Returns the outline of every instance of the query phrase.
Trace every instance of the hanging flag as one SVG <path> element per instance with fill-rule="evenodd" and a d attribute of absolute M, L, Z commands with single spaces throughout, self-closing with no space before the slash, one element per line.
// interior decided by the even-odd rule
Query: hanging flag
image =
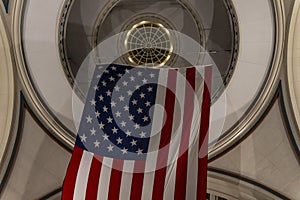
<path fill-rule="evenodd" d="M 197 199 L 206 200 L 207 148 L 208 128 L 209 124 L 211 67 L 167 68 L 147 68 L 116 65 L 111 65 L 96 66 L 88 93 L 79 128 L 74 149 L 63 184 L 62 200 L 69 200 L 73 199 L 80 200 L 85 199 L 89 200 L 98 199 L 103 200 L 134 199 L 185 199 L 190 200 Z"/>

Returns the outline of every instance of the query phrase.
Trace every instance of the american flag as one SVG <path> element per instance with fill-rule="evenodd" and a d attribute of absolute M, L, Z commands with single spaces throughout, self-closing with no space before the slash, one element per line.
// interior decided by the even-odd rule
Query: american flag
<path fill-rule="evenodd" d="M 124 200 L 147 199 L 185 199 L 189 200 L 198 199 L 206 199 L 207 142 L 207 135 L 209 122 L 211 67 L 167 68 L 158 69 L 126 66 L 112 64 L 96 66 L 88 93 L 79 128 L 74 149 L 64 181 L 62 199 L 67 200 L 73 199 L 80 200 L 85 199 L 89 200 L 98 199 Z"/>

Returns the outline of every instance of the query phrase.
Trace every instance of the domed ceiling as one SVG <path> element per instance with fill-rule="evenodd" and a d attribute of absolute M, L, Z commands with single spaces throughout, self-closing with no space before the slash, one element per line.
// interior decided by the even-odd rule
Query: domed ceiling
<path fill-rule="evenodd" d="M 139 67 L 160 68 L 183 68 L 195 65 L 205 66 L 212 65 L 213 71 L 211 95 L 211 110 L 209 144 L 208 191 L 210 199 L 221 197 L 228 199 L 286 199 L 299 197 L 299 120 L 299 88 L 298 63 L 299 1 L 289 0 L 255 0 L 251 1 L 229 0 L 91 0 L 51 0 L 47 1 L 33 0 L 23 1 L 3 0 L 0 24 L 0 63 L 2 67 L 0 71 L 0 129 L 5 134 L 0 134 L 0 196 L 9 199 L 36 199 L 46 194 L 45 198 L 60 199 L 61 184 L 74 143 L 91 77 L 97 65 L 114 63 Z"/>
<path fill-rule="evenodd" d="M 257 117 L 264 108 L 271 94 L 266 92 L 274 89 L 274 81 L 277 77 L 278 69 L 278 61 L 273 59 L 281 45 L 277 41 L 281 36 L 279 30 L 280 13 L 276 2 L 266 0 L 260 1 L 243 2 L 236 0 L 164 0 L 146 1 L 138 0 L 91 1 L 75 0 L 43 2 L 36 0 L 17 3 L 16 9 L 22 14 L 20 18 L 15 17 L 15 31 L 20 31 L 21 35 L 14 34 L 14 42 L 21 44 L 17 50 L 17 60 L 26 95 L 39 118 L 54 135 L 68 147 L 72 148 L 77 130 L 78 121 L 83 108 L 85 93 L 88 83 L 85 79 L 91 74 L 92 67 L 84 68 L 83 63 L 92 58 L 91 65 L 102 63 L 114 63 L 130 65 L 143 65 L 149 67 L 172 67 L 179 68 L 194 65 L 213 65 L 213 78 L 211 96 L 210 156 L 214 156 L 220 153 L 237 140 L 257 121 Z M 92 51 L 96 53 L 94 57 L 90 57 Z"/>

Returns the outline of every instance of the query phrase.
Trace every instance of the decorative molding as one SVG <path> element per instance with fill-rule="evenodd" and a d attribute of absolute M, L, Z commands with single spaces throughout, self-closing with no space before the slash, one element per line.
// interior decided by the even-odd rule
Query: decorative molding
<path fill-rule="evenodd" d="M 225 176 L 226 177 L 232 178 L 250 185 L 255 186 L 255 187 L 268 193 L 273 195 L 279 199 L 286 200 L 290 200 L 290 198 L 289 198 L 277 191 L 276 191 L 269 187 L 265 185 L 247 177 L 243 176 L 239 174 L 235 173 L 220 169 L 211 167 L 209 167 L 208 170 L 208 172 Z M 226 182 L 228 182 L 227 180 Z M 252 187 L 251 189 L 253 189 Z"/>
<path fill-rule="evenodd" d="M 51 134 L 55 136 L 57 140 L 61 141 L 66 148 L 72 148 L 74 145 L 74 137 L 71 132 L 58 121 L 51 112 L 46 106 L 40 96 L 35 92 L 36 90 L 35 86 L 31 82 L 32 80 L 28 71 L 25 59 L 24 60 L 24 55 L 21 36 L 22 28 L 21 22 L 24 12 L 23 6 L 26 1 L 16 1 L 13 8 L 12 15 L 13 26 L 12 27 L 12 36 L 14 44 L 13 49 L 16 58 L 15 59 L 16 64 L 19 76 L 22 83 L 22 90 L 25 97 L 28 101 L 29 106 L 32 108 L 33 112 L 39 116 L 39 120 L 43 122 L 44 125 Z"/>
<path fill-rule="evenodd" d="M 252 132 L 256 130 L 257 127 L 261 124 L 272 108 L 278 99 L 280 109 L 281 111 L 281 115 L 285 128 L 286 128 L 287 136 L 290 142 L 291 147 L 295 153 L 296 158 L 300 165 L 300 150 L 299 146 L 297 142 L 297 138 L 298 138 L 293 131 L 291 127 L 291 124 L 288 117 L 286 106 L 284 99 L 284 94 L 281 80 L 278 84 L 276 91 L 271 100 L 268 106 L 262 114 L 259 119 L 249 130 L 246 134 L 237 141 L 231 145 L 224 151 L 220 154 L 214 157 L 209 159 L 209 163 L 223 156 L 239 145 L 241 143 L 249 136 L 250 136 Z"/>
<path fill-rule="evenodd" d="M 287 125 L 291 131 L 297 132 L 298 135 L 295 135 L 298 140 L 292 140 L 292 142 L 299 147 L 300 145 L 300 98 L 299 96 L 300 92 L 299 81 L 300 73 L 299 75 L 300 68 L 299 61 L 300 55 L 299 50 L 300 46 L 299 43 L 300 39 L 299 35 L 300 29 L 300 0 L 295 0 L 291 13 L 291 17 L 290 22 L 288 28 L 289 33 L 287 37 L 287 54 L 286 58 L 287 62 L 287 66 L 285 71 L 286 79 L 285 84 L 286 88 L 284 98 L 281 99 L 286 102 L 286 109 L 283 110 L 283 115 L 290 119 L 289 123 Z M 296 153 L 300 154 L 299 149 Z M 300 163 L 300 157 L 299 159 L 299 165 Z"/>
<path fill-rule="evenodd" d="M 84 99 L 84 95 L 80 89 L 75 83 L 75 78 L 72 72 L 70 64 L 68 60 L 68 55 L 66 49 L 66 28 L 71 9 L 74 3 L 74 0 L 65 0 L 64 4 L 59 21 L 59 32 L 58 36 L 59 52 L 61 62 L 65 75 L 69 82 L 71 86 L 75 91 L 77 95 L 79 95 L 81 99 Z M 223 83 L 225 87 L 230 81 L 233 75 L 237 62 L 239 53 L 240 41 L 239 23 L 237 13 L 231 0 L 223 0 L 225 6 L 227 10 L 231 28 L 232 32 L 232 52 L 230 56 L 230 62 L 228 69 L 224 78 Z M 94 30 L 92 36 L 93 40 L 92 41 L 94 48 L 99 43 L 98 39 L 99 31 L 104 20 L 107 16 L 110 11 L 121 1 L 119 0 L 115 0 L 108 2 L 101 13 L 100 13 L 94 26 Z M 204 47 L 206 46 L 205 35 L 203 25 L 200 18 L 197 13 L 197 12 L 193 10 L 193 5 L 187 1 L 181 0 L 179 2 L 185 9 L 189 11 L 196 23 L 200 34 L 200 44 Z M 134 22 L 132 23 L 143 21 L 141 20 L 151 21 L 148 13 L 144 15 L 138 15 L 130 21 Z M 170 26 L 165 28 L 172 30 L 175 30 L 174 26 L 170 24 L 167 20 L 158 15 L 156 16 L 151 12 L 153 18 L 159 21 L 163 21 Z M 216 91 L 212 99 L 212 104 L 222 95 L 224 87 L 220 87 L 218 91 Z M 133 26 L 133 24 L 128 25 L 127 23 L 122 29 L 125 32 Z M 168 65 L 176 60 L 176 56 L 172 55 L 171 59 L 170 57 L 171 62 L 168 62 Z M 123 59 L 125 63 L 127 59 Z"/>
<path fill-rule="evenodd" d="M 18 121 L 18 127 L 16 135 L 13 142 L 12 143 L 12 149 L 7 166 L 5 166 L 5 171 L 0 183 L 0 195 L 7 182 L 13 167 L 15 162 L 16 157 L 20 143 L 21 131 L 23 127 L 23 123 L 19 123 L 24 120 L 24 113 L 22 112 L 23 106 L 22 96 L 20 96 L 19 116 Z M 4 169 L 4 167 L 1 166 L 1 169 Z"/>
<path fill-rule="evenodd" d="M 9 0 L 2 0 L 6 13 L 8 13 Z"/>
<path fill-rule="evenodd" d="M 69 148 L 62 142 L 54 136 L 54 134 L 50 132 L 44 124 L 40 121 L 38 117 L 34 112 L 33 110 L 27 102 L 23 93 L 21 92 L 20 96 L 22 97 L 21 99 L 23 107 L 22 106 L 21 113 L 25 113 L 26 110 L 29 113 L 33 119 L 38 125 L 51 139 L 68 152 L 71 153 L 73 152 L 73 148 Z M 22 124 L 25 121 L 21 121 Z"/>
<path fill-rule="evenodd" d="M 275 0 L 270 2 L 274 8 L 273 10 L 275 18 L 275 28 L 276 32 L 275 37 L 275 45 L 271 63 L 270 68 L 269 74 L 262 85 L 263 85 L 258 95 L 249 108 L 236 124 L 231 127 L 223 136 L 209 153 L 209 160 L 211 161 L 216 159 L 222 155 L 238 143 L 246 137 L 256 124 L 260 121 L 261 117 L 268 107 L 273 97 L 274 93 L 276 93 L 276 87 L 279 82 L 279 74 L 281 67 L 284 49 L 285 39 L 285 24 L 283 0 Z"/>
<path fill-rule="evenodd" d="M 18 127 L 17 131 L 16 136 L 14 139 L 13 145 L 12 152 L 10 156 L 9 161 L 7 166 L 3 177 L 0 183 L 0 194 L 2 193 L 1 192 L 5 186 L 12 171 L 16 158 L 17 158 L 18 150 L 22 140 L 24 123 L 25 119 L 25 112 L 27 111 L 42 130 L 53 140 L 60 146 L 66 150 L 67 152 L 72 153 L 72 149 L 67 149 L 65 145 L 55 138 L 38 119 L 37 117 L 27 103 L 25 98 L 22 92 L 21 91 L 19 97 L 20 95 L 19 108 Z"/>
<path fill-rule="evenodd" d="M 298 134 L 292 128 L 292 124 L 289 119 L 290 119 L 288 113 L 287 107 L 287 103 L 285 101 L 285 98 L 286 100 L 282 86 L 282 84 L 280 84 L 279 87 L 279 97 L 278 97 L 281 113 L 282 117 L 286 130 L 288 134 L 288 138 L 295 155 L 296 158 L 300 166 L 300 146 L 299 135 L 295 135 Z"/>
<path fill-rule="evenodd" d="M 5 22 L 4 17 L 1 11 L 0 16 L 0 77 L 0 102 L 1 106 L 0 119 L 2 123 L 0 123 L 0 192 L 4 185 L 7 174 L 7 166 L 9 166 L 11 162 L 11 155 L 13 154 L 14 136 L 15 138 L 14 130 L 16 124 L 14 120 L 15 116 L 15 106 L 16 102 L 15 95 L 15 82 L 13 56 L 11 50 L 11 42 Z"/>

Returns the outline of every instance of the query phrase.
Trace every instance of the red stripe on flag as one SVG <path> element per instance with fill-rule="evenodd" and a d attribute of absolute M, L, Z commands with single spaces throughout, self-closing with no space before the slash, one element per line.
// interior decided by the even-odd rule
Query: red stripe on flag
<path fill-rule="evenodd" d="M 176 199 L 180 200 L 185 199 L 186 193 L 187 176 L 188 158 L 188 149 L 190 133 L 191 129 L 191 125 L 193 118 L 194 103 L 195 85 L 195 74 L 196 70 L 193 66 L 193 68 L 188 68 L 186 72 L 186 80 L 187 80 L 189 84 L 186 84 L 185 95 L 185 100 L 183 120 L 183 127 L 181 141 L 179 149 L 179 156 L 180 156 L 177 161 L 176 175 L 175 190 L 175 194 L 174 199 Z"/>
<path fill-rule="evenodd" d="M 83 153 L 84 150 L 76 146 L 75 145 L 73 152 L 68 168 L 67 173 L 65 177 L 63 185 L 62 200 L 68 200 L 73 199 L 74 192 L 76 181 L 78 171 Z"/>
<path fill-rule="evenodd" d="M 176 87 L 176 83 L 177 71 L 175 70 L 170 70 L 168 75 L 167 86 L 166 96 L 165 103 L 165 109 L 167 118 L 161 132 L 160 142 L 158 155 L 156 167 L 159 168 L 155 173 L 153 189 L 152 195 L 152 199 L 163 199 L 165 181 L 166 173 L 166 168 L 167 164 L 169 147 L 166 145 L 169 145 L 171 138 L 174 112 L 175 98 L 175 94 L 171 91 L 175 91 Z"/>
<path fill-rule="evenodd" d="M 132 183 L 130 197 L 131 200 L 138 200 L 142 198 L 143 183 L 144 177 L 144 173 L 142 173 L 145 169 L 145 161 L 135 161 L 134 172 L 140 172 L 138 173 L 134 173 L 132 179 Z"/>
<path fill-rule="evenodd" d="M 202 111 L 201 114 L 200 136 L 199 140 L 199 150 L 201 149 L 200 148 L 204 148 L 208 151 L 208 130 L 209 126 L 210 104 L 210 92 L 211 85 L 212 71 L 211 67 L 206 67 L 205 70 L 205 81 L 203 93 Z M 207 168 L 208 152 L 207 152 L 206 156 L 202 157 L 203 158 L 198 158 L 198 176 L 197 189 L 198 187 L 197 194 L 197 198 L 198 200 L 202 200 L 206 199 L 206 195 L 207 175 Z"/>
<path fill-rule="evenodd" d="M 110 181 L 108 197 L 108 200 L 115 200 L 119 199 L 120 189 L 121 182 L 122 176 L 122 171 L 119 171 L 123 169 L 123 165 L 124 161 L 123 160 L 115 159 L 114 158 L 111 172 Z"/>
<path fill-rule="evenodd" d="M 86 195 L 85 199 L 88 200 L 97 200 L 97 196 L 99 180 L 102 164 L 102 157 L 95 155 L 93 158 L 90 169 L 87 186 Z"/>

